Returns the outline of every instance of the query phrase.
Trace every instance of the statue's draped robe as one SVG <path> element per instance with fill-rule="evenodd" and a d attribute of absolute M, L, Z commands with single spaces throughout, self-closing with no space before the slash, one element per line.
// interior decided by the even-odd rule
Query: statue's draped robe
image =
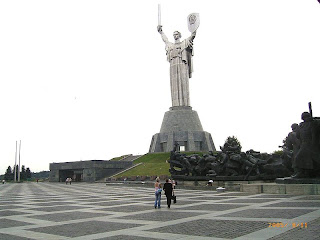
<path fill-rule="evenodd" d="M 191 78 L 193 70 L 192 62 L 193 50 L 193 40 L 195 37 L 195 31 L 190 37 L 178 43 L 173 43 L 169 42 L 167 38 L 163 33 L 161 34 L 162 38 L 166 45 L 167 60 L 170 62 L 170 82 L 171 88 L 172 106 L 190 106 L 189 89 L 189 78 Z"/>

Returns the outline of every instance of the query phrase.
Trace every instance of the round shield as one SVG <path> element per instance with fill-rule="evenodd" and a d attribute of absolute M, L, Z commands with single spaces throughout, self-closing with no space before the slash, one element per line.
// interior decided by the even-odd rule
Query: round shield
<path fill-rule="evenodd" d="M 192 13 L 190 14 L 189 14 L 187 18 L 188 24 L 188 30 L 191 32 L 193 32 L 197 30 L 200 24 L 200 20 L 199 13 Z"/>

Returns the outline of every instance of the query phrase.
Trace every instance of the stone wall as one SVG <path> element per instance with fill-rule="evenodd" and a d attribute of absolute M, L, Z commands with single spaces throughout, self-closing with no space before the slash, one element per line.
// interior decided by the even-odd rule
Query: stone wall
<path fill-rule="evenodd" d="M 82 172 L 82 177 L 81 181 L 90 182 L 96 181 L 103 178 L 108 177 L 116 173 L 132 166 L 134 162 L 130 161 L 114 161 L 94 160 L 89 161 L 81 161 L 71 162 L 55 163 L 51 163 L 49 168 L 50 170 L 49 181 L 54 182 L 65 181 L 66 176 L 72 172 L 76 172 L 78 173 Z"/>

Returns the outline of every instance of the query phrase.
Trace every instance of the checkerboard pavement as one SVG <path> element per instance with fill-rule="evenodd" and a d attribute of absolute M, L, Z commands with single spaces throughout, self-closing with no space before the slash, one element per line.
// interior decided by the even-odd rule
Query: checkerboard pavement
<path fill-rule="evenodd" d="M 132 187 L 125 184 L 81 183 L 73 183 L 69 185 L 62 183 L 44 183 L 1 184 L 0 189 L 0 239 L 21 240 L 31 239 L 62 240 L 72 239 L 77 240 L 97 239 L 102 240 L 143 240 L 164 239 L 168 240 L 243 239 L 320 239 L 320 195 L 304 196 L 261 194 L 251 194 L 236 192 L 230 192 L 218 193 L 214 191 L 176 189 L 177 203 L 172 205 L 170 209 L 166 207 L 165 196 L 162 196 L 162 209 L 154 209 L 154 195 L 153 188 L 141 185 Z"/>

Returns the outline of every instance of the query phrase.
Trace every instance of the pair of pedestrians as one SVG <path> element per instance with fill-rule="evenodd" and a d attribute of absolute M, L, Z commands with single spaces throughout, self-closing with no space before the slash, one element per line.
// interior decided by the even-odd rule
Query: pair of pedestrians
<path fill-rule="evenodd" d="M 66 185 L 69 183 L 71 186 L 72 178 L 66 178 Z"/>
<path fill-rule="evenodd" d="M 164 184 L 163 189 L 165 192 L 165 193 L 167 200 L 167 205 L 169 209 L 171 205 L 171 200 L 175 198 L 172 197 L 174 196 L 173 187 L 173 186 L 170 180 L 168 179 L 166 179 L 166 183 Z M 161 208 L 161 196 L 162 188 L 159 177 L 158 179 L 157 177 L 155 184 L 155 202 L 154 207 L 157 208 Z"/>

